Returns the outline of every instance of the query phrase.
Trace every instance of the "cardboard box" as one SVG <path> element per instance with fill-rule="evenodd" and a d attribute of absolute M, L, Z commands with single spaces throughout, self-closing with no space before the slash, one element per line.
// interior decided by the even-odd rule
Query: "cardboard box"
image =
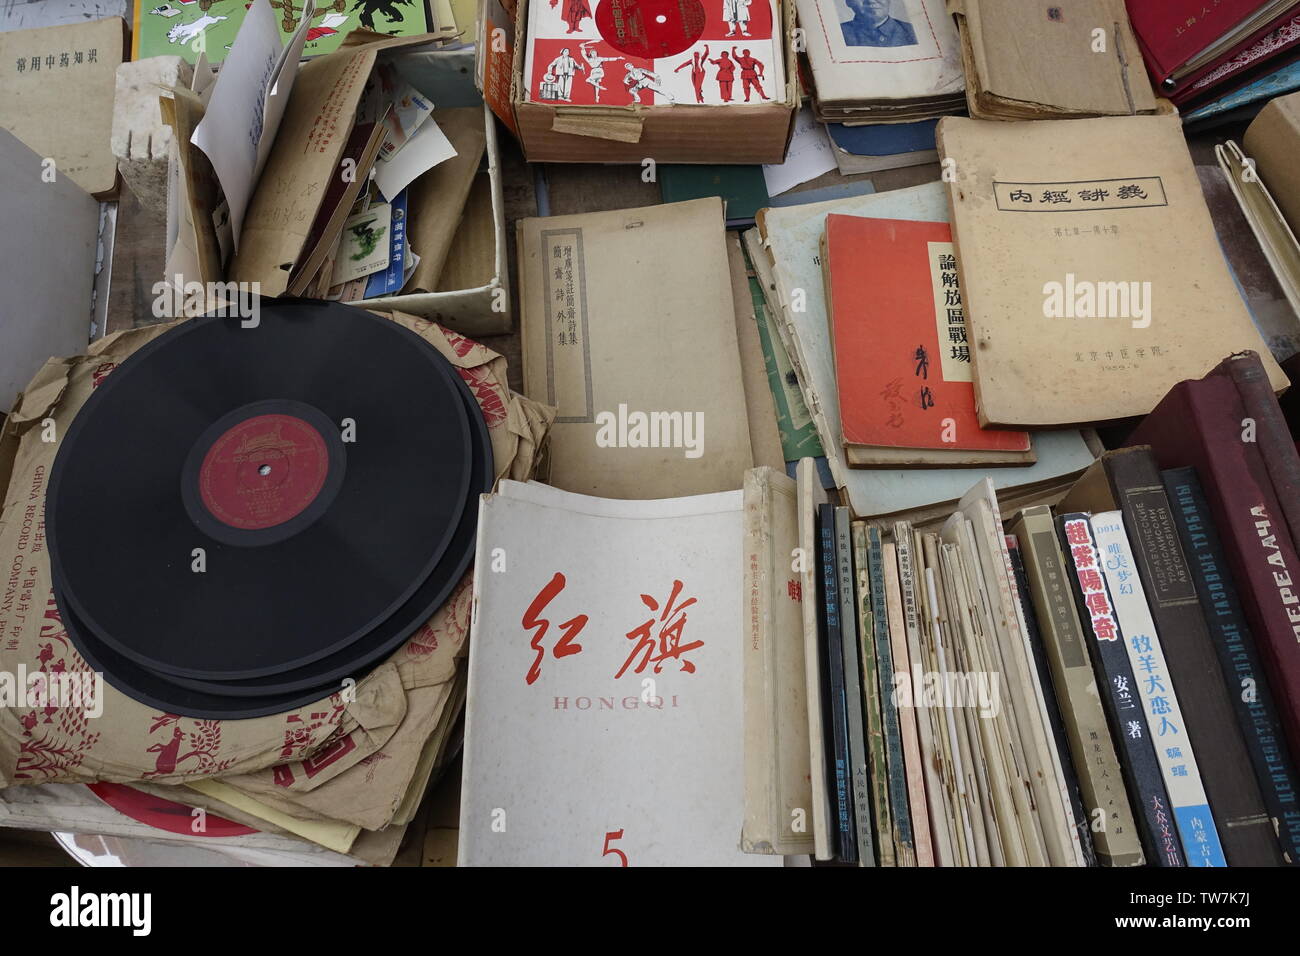
<path fill-rule="evenodd" d="M 793 1 L 778 2 L 779 18 L 783 28 L 785 89 L 771 102 L 752 105 L 703 106 L 683 103 L 672 105 L 559 105 L 526 101 L 525 63 L 529 0 L 518 0 L 514 19 L 515 41 L 511 62 L 508 107 L 498 102 L 498 116 L 519 135 L 528 162 L 579 162 L 640 164 L 647 158 L 659 163 L 777 164 L 783 162 L 793 131 L 798 102 L 797 63 L 794 47 L 795 14 Z M 481 21 L 479 49 L 486 52 L 492 49 L 492 38 L 486 36 Z M 495 83 L 490 73 L 482 82 Z"/>
<path fill-rule="evenodd" d="M 313 105 L 344 86 L 351 96 L 359 95 L 359 80 L 342 72 L 349 61 L 363 64 L 367 74 L 378 50 L 385 49 L 385 60 L 435 104 L 435 112 L 455 114 L 458 127 L 476 134 L 473 152 L 466 151 L 454 190 L 436 179 L 458 160 L 452 159 L 428 171 L 413 183 L 412 234 L 418 236 L 423 221 L 437 250 L 428 260 L 443 265 L 429 270 L 418 293 L 354 301 L 357 307 L 399 311 L 427 318 L 468 336 L 507 333 L 511 327 L 503 199 L 495 120 L 473 82 L 474 52 L 468 47 L 434 48 L 418 39 L 410 50 L 399 49 L 403 41 L 390 38 L 365 41 L 302 66 L 290 93 L 286 113 L 299 128 L 278 130 L 276 144 L 307 135 L 302 124 L 310 124 Z M 320 251 L 309 251 L 303 222 L 311 223 L 316 213 L 311 188 L 299 188 L 292 198 L 292 215 L 262 201 L 255 186 L 246 213 L 240 246 L 223 270 L 211 211 L 216 207 L 216 178 L 205 172 L 205 161 L 196 146 L 178 153 L 169 193 L 175 216 L 169 214 L 169 249 L 165 280 L 175 289 L 177 278 L 205 282 L 258 282 L 264 295 L 312 293 L 291 290 L 292 272 L 284 263 L 302 263 Z M 318 155 L 287 157 L 273 148 L 261 175 L 299 184 L 322 176 Z M 177 131 L 178 142 L 189 143 L 196 119 L 193 97 L 163 99 L 164 120 Z M 411 242 L 415 253 L 426 254 L 417 242 Z"/>
<path fill-rule="evenodd" d="M 474 83 L 474 51 L 468 48 L 427 52 L 412 51 L 394 58 L 398 71 L 439 108 L 478 106 L 483 112 L 486 129 L 485 168 L 481 169 L 471 189 L 436 291 L 365 300 L 352 304 L 379 310 L 398 310 L 428 318 L 468 336 L 484 336 L 512 331 L 509 288 L 504 207 L 496 123 Z"/>
<path fill-rule="evenodd" d="M 1259 175 L 1284 215 L 1293 232 L 1300 236 L 1300 165 L 1295 160 L 1300 151 L 1300 93 L 1292 93 L 1269 102 L 1250 125 L 1244 137 L 1245 153 L 1256 161 Z"/>

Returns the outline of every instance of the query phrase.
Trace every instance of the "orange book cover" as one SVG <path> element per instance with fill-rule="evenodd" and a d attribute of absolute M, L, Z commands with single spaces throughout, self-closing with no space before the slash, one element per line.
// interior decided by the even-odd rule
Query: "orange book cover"
<path fill-rule="evenodd" d="M 827 216 L 825 246 L 830 312 L 844 441 L 846 445 L 964 451 L 1023 452 L 1030 448 L 1030 436 L 1024 431 L 980 429 L 976 413 L 969 344 L 949 223 L 869 218 L 834 214 Z"/>

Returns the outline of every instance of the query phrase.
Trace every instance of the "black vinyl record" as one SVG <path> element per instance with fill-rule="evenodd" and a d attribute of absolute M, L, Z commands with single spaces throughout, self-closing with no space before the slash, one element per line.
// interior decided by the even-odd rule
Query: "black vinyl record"
<path fill-rule="evenodd" d="M 406 605 L 387 621 L 349 648 L 303 669 L 275 677 L 236 682 L 207 682 L 154 673 L 112 651 L 94 636 L 73 614 L 62 597 L 56 594 L 66 630 L 75 647 L 93 669 L 104 673 L 108 683 L 132 698 L 171 713 L 206 719 L 243 719 L 283 712 L 325 698 L 341 689 L 343 678 L 361 679 L 392 653 L 441 606 L 463 575 L 473 557 L 480 493 L 491 492 L 495 472 L 489 432 L 479 406 L 467 385 L 457 376 L 475 436 L 471 493 L 450 547 L 440 564 Z"/>
<path fill-rule="evenodd" d="M 392 653 L 440 607 L 460 580 L 471 562 L 475 546 L 480 494 L 490 492 L 494 482 L 494 463 L 489 432 L 478 403 L 467 385 L 457 377 L 473 430 L 473 460 L 469 498 L 445 556 L 409 601 L 389 618 L 351 646 L 296 671 L 242 681 L 202 681 L 170 675 L 156 675 L 135 666 L 131 672 L 142 672 L 135 679 L 154 685 L 148 674 L 182 688 L 215 697 L 251 698 L 253 707 L 263 706 L 259 699 L 315 692 L 318 699 L 338 690 L 342 680 L 349 677 L 357 679 Z M 82 638 L 101 659 L 115 660 L 112 669 L 119 671 L 123 664 L 89 634 Z M 156 685 L 150 695 L 161 701 L 163 690 Z M 211 713 L 222 709 L 210 700 L 207 705 Z"/>
<path fill-rule="evenodd" d="M 262 300 L 257 326 L 245 327 L 238 318 L 206 317 L 189 320 L 132 354 L 91 396 L 63 437 L 48 489 L 46 513 L 54 583 L 67 624 L 101 641 L 105 649 L 146 671 L 207 681 L 237 681 L 288 674 L 345 651 L 402 610 L 431 577 L 461 525 L 473 464 L 470 422 L 457 373 L 434 347 L 398 324 L 345 305 L 302 300 Z"/>

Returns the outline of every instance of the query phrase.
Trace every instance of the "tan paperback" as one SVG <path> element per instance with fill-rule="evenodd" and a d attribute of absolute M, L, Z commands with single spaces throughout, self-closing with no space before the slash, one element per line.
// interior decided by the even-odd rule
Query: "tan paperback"
<path fill-rule="evenodd" d="M 955 181 L 948 184 L 960 282 L 965 302 L 978 415 L 982 427 L 1054 428 L 1145 415 L 1180 380 L 1202 377 L 1230 352 L 1251 349 L 1260 353 L 1275 391 L 1289 384 L 1257 332 L 1227 270 L 1177 116 L 1156 115 L 1053 121 L 994 123 L 946 116 L 936 132 L 941 157 L 955 161 Z"/>

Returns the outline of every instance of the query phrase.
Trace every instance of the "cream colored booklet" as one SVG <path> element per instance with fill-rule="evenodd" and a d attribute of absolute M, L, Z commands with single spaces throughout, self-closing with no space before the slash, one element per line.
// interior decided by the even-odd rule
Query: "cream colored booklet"
<path fill-rule="evenodd" d="M 965 303 L 978 413 L 982 427 L 1050 428 L 1111 421 L 1149 413 L 1176 382 L 1202 377 L 1230 353 L 1250 349 L 1260 353 L 1273 387 L 1279 391 L 1289 384 L 1255 328 L 1225 265 L 1177 115 L 995 123 L 953 117 L 941 120 L 936 134 L 940 155 L 952 172 L 948 186 L 961 287 Z"/>
<path fill-rule="evenodd" d="M 1226 144 L 1216 146 L 1215 151 L 1219 164 L 1246 219 L 1297 318 L 1300 319 L 1300 245 L 1269 190 L 1259 177 L 1253 159 L 1248 158 L 1234 141 L 1228 140 Z"/>
<path fill-rule="evenodd" d="M 721 201 L 713 197 L 686 202 L 605 212 L 521 220 L 518 224 L 521 327 L 525 394 L 559 408 L 551 434 L 551 483 L 570 491 L 616 498 L 657 498 L 738 489 L 752 460 Z"/>
<path fill-rule="evenodd" d="M 834 854 L 830 830 L 831 804 L 826 769 L 825 730 L 823 724 L 823 690 L 820 665 L 817 590 L 817 536 L 816 519 L 817 505 L 827 502 L 827 493 L 822 486 L 814 458 L 802 458 L 796 466 L 798 509 L 800 589 L 807 599 L 802 601 L 802 630 L 804 646 L 805 698 L 807 707 L 812 801 L 811 814 L 815 844 L 815 855 L 818 860 L 831 860 Z"/>
<path fill-rule="evenodd" d="M 746 852 L 791 855 L 815 853 L 814 823 L 810 818 L 813 798 L 810 772 L 809 735 L 803 630 L 803 608 L 815 600 L 806 594 L 791 567 L 799 544 L 799 519 L 796 481 L 768 466 L 747 471 L 744 486 L 745 556 L 742 589 L 745 606 L 745 812 L 740 845 Z"/>

